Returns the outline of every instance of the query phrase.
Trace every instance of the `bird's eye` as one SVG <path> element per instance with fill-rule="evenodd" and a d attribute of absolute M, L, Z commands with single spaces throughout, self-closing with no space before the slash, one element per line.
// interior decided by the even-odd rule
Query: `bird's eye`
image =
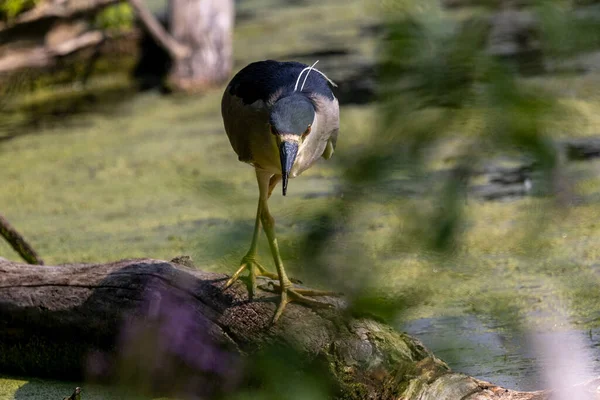
<path fill-rule="evenodd" d="M 276 134 L 277 134 L 276 130 L 274 129 L 273 125 L 269 124 L 269 127 L 271 134 L 275 135 Z"/>
<path fill-rule="evenodd" d="M 303 140 L 311 131 L 312 125 L 308 125 L 308 126 L 305 132 L 303 133 L 302 138 Z"/>

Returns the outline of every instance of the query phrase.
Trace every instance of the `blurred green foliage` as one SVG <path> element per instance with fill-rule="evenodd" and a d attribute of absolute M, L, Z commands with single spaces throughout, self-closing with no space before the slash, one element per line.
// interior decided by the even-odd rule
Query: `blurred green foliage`
<path fill-rule="evenodd" d="M 586 51 L 597 49 L 600 45 L 600 25 L 598 22 L 598 11 L 592 7 L 576 12 L 571 2 L 555 0 L 551 1 L 538 1 L 536 8 L 536 12 L 540 23 L 541 33 L 540 37 L 544 54 L 550 57 L 568 57 Z"/>
<path fill-rule="evenodd" d="M 109 31 L 126 31 L 132 29 L 134 24 L 135 16 L 131 7 L 126 1 L 121 3 L 115 4 L 105 8 L 99 13 L 95 17 L 94 23 L 97 28 L 103 29 Z"/>
<path fill-rule="evenodd" d="M 241 390 L 233 396 L 229 395 L 228 398 L 232 400 L 324 400 L 331 399 L 338 389 L 328 367 L 328 361 L 320 359 L 311 359 L 301 352 L 282 346 L 272 346 L 257 354 L 253 354 L 251 362 L 248 366 L 245 381 L 240 385 Z"/>
<path fill-rule="evenodd" d="M 483 272 L 480 260 L 467 264 L 469 230 L 468 205 L 468 188 L 474 176 L 493 158 L 501 155 L 531 162 L 536 168 L 533 185 L 538 195 L 557 200 L 538 204 L 542 209 L 528 214 L 513 226 L 512 231 L 525 243 L 520 250 L 525 254 L 536 255 L 545 249 L 543 243 L 545 220 L 538 218 L 545 213 L 558 213 L 567 204 L 570 193 L 564 190 L 566 177 L 550 132 L 572 120 L 569 111 L 556 93 L 527 83 L 519 70 L 517 54 L 512 57 L 497 56 L 490 52 L 488 39 L 496 10 L 459 17 L 441 7 L 439 1 L 426 0 L 418 2 L 386 2 L 386 34 L 381 46 L 379 65 L 379 110 L 376 129 L 370 140 L 363 141 L 361 149 L 350 154 L 336 154 L 346 172 L 346 181 L 341 191 L 345 198 L 323 214 L 313 225 L 305 250 L 310 256 L 303 262 L 322 274 L 331 264 L 331 253 L 342 251 L 337 243 L 348 241 L 357 233 L 348 227 L 358 226 L 373 205 L 369 200 L 374 194 L 403 221 L 389 234 L 389 243 L 373 253 L 358 250 L 347 255 L 344 271 L 333 271 L 328 280 L 339 284 L 342 291 L 349 293 L 356 308 L 364 312 L 366 303 L 374 315 L 385 316 L 391 322 L 414 304 L 406 301 L 402 294 L 388 293 L 394 300 L 375 302 L 371 300 L 378 280 L 376 270 L 358 274 L 365 290 L 353 288 L 347 283 L 348 270 L 366 265 L 378 265 L 391 258 L 401 260 L 413 257 L 422 260 L 424 269 L 446 269 L 449 274 L 456 264 L 461 265 L 455 273 L 479 274 Z M 570 56 L 598 46 L 598 23 L 582 23 L 572 6 L 561 1 L 542 1 L 527 9 L 539 20 L 538 31 L 532 33 L 540 41 L 546 60 Z M 426 288 L 418 281 L 408 281 L 403 290 L 415 291 L 416 298 L 425 299 Z M 399 182 L 406 188 L 415 187 L 421 190 L 414 200 L 398 194 L 398 186 L 389 182 Z M 451 142 L 453 150 L 443 163 L 436 160 L 441 148 L 447 148 Z M 502 319 L 518 313 L 498 313 L 494 307 L 489 307 L 490 317 Z M 516 304 L 497 301 L 510 309 L 518 309 Z M 396 272 L 400 281 L 403 269 L 401 261 Z M 388 304 L 398 304 L 395 314 L 390 312 Z"/>
<path fill-rule="evenodd" d="M 21 13 L 27 11 L 31 9 L 38 4 L 42 0 L 0 0 L 0 20 L 7 22 L 9 22 Z"/>

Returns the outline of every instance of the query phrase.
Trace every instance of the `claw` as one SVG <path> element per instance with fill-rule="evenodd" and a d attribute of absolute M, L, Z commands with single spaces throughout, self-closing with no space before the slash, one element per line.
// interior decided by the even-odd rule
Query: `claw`
<path fill-rule="evenodd" d="M 277 275 L 270 272 L 255 259 L 255 256 L 251 255 L 246 255 L 242 259 L 240 268 L 236 271 L 226 283 L 224 289 L 228 289 L 235 281 L 239 279 L 240 276 L 247 268 L 250 272 L 249 276 L 250 280 L 249 291 L 249 296 L 251 299 L 255 296 L 257 286 L 256 281 L 256 276 L 263 276 L 272 279 L 278 279 Z"/>
<path fill-rule="evenodd" d="M 292 283 L 301 283 L 301 281 L 293 278 L 287 279 L 283 286 L 273 281 L 279 282 L 278 275 L 271 273 L 255 259 L 254 255 L 246 255 L 242 260 L 238 269 L 226 283 L 224 289 L 228 288 L 236 281 L 245 270 L 249 269 L 249 296 L 251 300 L 256 293 L 257 285 L 257 276 L 262 276 L 272 279 L 265 284 L 258 287 L 264 290 L 272 292 L 280 293 L 281 299 L 272 321 L 274 324 L 279 319 L 288 303 L 293 302 L 303 303 L 308 306 L 320 308 L 329 308 L 333 307 L 331 304 L 322 302 L 312 299 L 306 296 L 339 296 L 342 294 L 337 292 L 292 287 Z"/>
<path fill-rule="evenodd" d="M 228 289 L 239 277 L 243 271 L 247 268 L 247 263 L 242 263 L 240 267 L 231 277 L 226 283 L 225 288 L 223 289 Z"/>
<path fill-rule="evenodd" d="M 281 292 L 281 300 L 272 321 L 273 325 L 278 321 L 288 303 L 293 302 L 298 302 L 311 307 L 322 308 L 332 308 L 333 305 L 312 299 L 305 296 L 330 296 L 333 292 L 322 291 L 306 289 L 296 289 L 288 287 L 285 287 Z M 299 292 L 303 291 L 306 295 Z"/>
<path fill-rule="evenodd" d="M 343 293 L 339 292 L 321 290 L 317 290 L 305 288 L 288 288 L 297 294 L 305 296 L 329 296 L 336 297 L 343 296 Z M 264 291 L 275 292 L 281 293 L 281 285 L 270 280 L 267 284 L 259 286 Z M 293 282 L 292 278 L 289 280 Z"/>
<path fill-rule="evenodd" d="M 283 285 L 273 282 L 269 282 L 261 287 L 261 289 L 273 292 L 277 292 L 281 294 L 281 299 L 275 314 L 271 323 L 276 323 L 282 314 L 286 306 L 291 302 L 296 302 L 304 304 L 311 307 L 322 308 L 332 308 L 333 305 L 315 300 L 306 296 L 339 296 L 342 294 L 338 292 L 298 288 L 292 287 L 291 282 L 288 281 L 288 283 Z"/>

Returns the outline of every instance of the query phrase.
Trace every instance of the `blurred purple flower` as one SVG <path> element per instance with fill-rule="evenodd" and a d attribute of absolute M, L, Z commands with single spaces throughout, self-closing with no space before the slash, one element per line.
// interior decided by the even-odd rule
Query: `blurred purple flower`
<path fill-rule="evenodd" d="M 237 354 L 228 351 L 220 344 L 219 331 L 214 323 L 207 319 L 200 308 L 201 304 L 193 298 L 191 294 L 178 289 L 164 287 L 148 289 L 139 309 L 132 311 L 125 320 L 116 344 L 116 352 L 111 363 L 103 354 L 93 354 L 89 361 L 88 371 L 91 376 L 103 376 L 107 369 L 112 369 L 111 374 L 116 377 L 120 383 L 140 391 L 180 396 L 187 399 L 198 398 L 209 398 L 225 390 L 235 388 L 241 377 L 241 363 Z"/>

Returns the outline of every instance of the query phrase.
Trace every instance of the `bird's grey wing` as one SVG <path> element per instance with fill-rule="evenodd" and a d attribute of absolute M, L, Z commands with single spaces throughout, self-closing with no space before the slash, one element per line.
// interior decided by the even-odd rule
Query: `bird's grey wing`
<path fill-rule="evenodd" d="M 306 137 L 300 147 L 291 176 L 296 177 L 309 168 L 320 158 L 330 158 L 334 151 L 339 129 L 339 106 L 336 98 L 330 99 L 322 95 L 313 93 L 311 98 L 316 107 L 316 112 L 311 131 Z"/>
<path fill-rule="evenodd" d="M 339 129 L 340 128 L 333 130 L 330 137 L 327 142 L 327 144 L 324 151 L 322 155 L 323 158 L 327 160 L 331 158 L 333 156 L 336 146 Z"/>
<path fill-rule="evenodd" d="M 323 132 L 324 136 L 327 140 L 324 150 L 320 156 L 326 159 L 331 158 L 335 150 L 336 145 L 339 132 L 339 104 L 337 99 L 334 95 L 332 100 L 318 95 L 312 97 L 317 106 L 320 123 L 319 129 Z"/>

